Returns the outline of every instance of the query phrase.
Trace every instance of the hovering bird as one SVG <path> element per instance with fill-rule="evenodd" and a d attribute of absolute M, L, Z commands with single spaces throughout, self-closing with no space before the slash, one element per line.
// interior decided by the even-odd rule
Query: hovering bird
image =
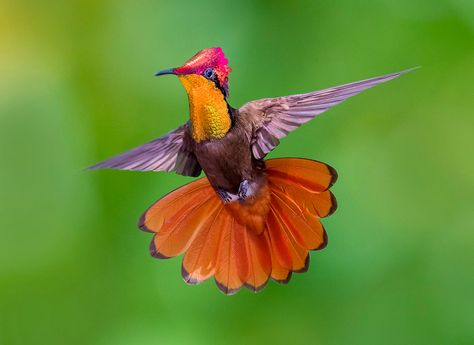
<path fill-rule="evenodd" d="M 200 51 L 180 67 L 159 71 L 156 76 L 171 74 L 178 76 L 188 96 L 190 120 L 171 132 L 150 142 L 91 167 L 91 169 L 105 168 L 142 171 L 172 171 L 185 176 L 199 176 L 203 170 L 205 176 L 167 194 L 152 205 L 139 219 L 139 228 L 154 234 L 150 247 L 151 256 L 160 259 L 167 259 L 184 253 L 182 264 L 182 276 L 187 284 L 197 284 L 214 276 L 217 286 L 226 294 L 234 294 L 243 286 L 257 292 L 265 286 L 270 277 L 278 283 L 288 283 L 293 272 L 305 272 L 309 265 L 309 251 L 323 249 L 327 243 L 327 234 L 320 220 L 336 210 L 336 199 L 329 189 L 337 179 L 336 170 L 326 164 L 315 160 L 296 158 L 281 158 L 264 160 L 265 156 L 278 145 L 281 138 L 321 113 L 366 89 L 395 78 L 407 71 L 390 74 L 309 93 L 250 101 L 236 110 L 227 101 L 229 92 L 228 75 L 232 71 L 221 48 L 208 48 Z"/>

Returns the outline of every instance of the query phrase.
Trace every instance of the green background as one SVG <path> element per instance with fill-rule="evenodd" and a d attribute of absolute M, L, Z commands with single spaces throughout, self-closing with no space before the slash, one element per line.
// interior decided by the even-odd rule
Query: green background
<path fill-rule="evenodd" d="M 0 0 L 0 344 L 301 344 L 474 344 L 474 140 L 474 2 L 470 0 L 292 1 L 125 1 L 35 1 Z M 222 45 L 234 71 L 230 77 L 230 103 L 236 107 L 251 99 L 310 91 L 421 65 L 421 69 L 370 90 L 333 109 L 291 134 L 269 157 L 292 156 L 314 158 L 328 163 L 338 169 L 339 179 L 334 188 L 340 209 L 324 222 L 329 234 L 329 247 L 313 254 L 309 273 L 295 275 L 288 286 L 271 283 L 258 295 L 245 290 L 230 298 L 222 294 L 211 281 L 191 288 L 180 278 L 180 258 L 159 262 L 148 255 L 150 235 L 137 230 L 136 220 L 149 205 L 165 193 L 191 180 L 174 174 L 83 170 L 86 166 L 162 135 L 187 120 L 187 99 L 178 79 L 171 77 L 153 78 L 154 71 L 180 65 L 199 49 Z"/>

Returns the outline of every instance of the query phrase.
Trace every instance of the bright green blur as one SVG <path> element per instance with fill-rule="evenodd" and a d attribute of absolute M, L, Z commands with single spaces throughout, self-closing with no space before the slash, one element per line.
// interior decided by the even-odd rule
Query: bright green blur
<path fill-rule="evenodd" d="M 151 344 L 346 344 L 351 345 L 474 344 L 474 2 L 470 0 L 292 1 L 121 1 L 36 1 L 0 0 L 0 344 L 134 345 Z M 190 288 L 180 277 L 181 258 L 159 261 L 151 258 L 147 248 L 152 235 L 137 230 L 137 218 L 155 199 L 191 180 L 174 174 L 83 170 L 87 166 L 162 135 L 187 120 L 187 98 L 176 77 L 152 77 L 157 70 L 177 66 L 204 47 L 223 46 L 233 71 L 230 76 L 230 103 L 236 107 L 251 99 L 306 92 L 421 65 L 420 69 L 354 97 L 289 135 L 269 157 L 291 156 L 313 158 L 333 165 L 340 175 L 334 190 L 340 205 L 336 213 L 324 221 L 330 241 L 325 251 L 312 253 L 309 273 L 295 274 L 287 287 L 270 282 L 264 291 L 256 295 L 244 290 L 232 297 L 223 296 L 212 281 Z"/>

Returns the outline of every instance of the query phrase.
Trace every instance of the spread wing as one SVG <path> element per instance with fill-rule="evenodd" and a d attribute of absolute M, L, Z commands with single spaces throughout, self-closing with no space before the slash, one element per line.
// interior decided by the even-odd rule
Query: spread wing
<path fill-rule="evenodd" d="M 190 135 L 188 124 L 185 124 L 163 136 L 143 145 L 92 166 L 88 169 L 99 169 L 106 168 L 122 170 L 151 171 L 174 171 L 179 174 L 187 176 L 198 176 L 201 172 L 201 168 L 192 150 L 192 139 Z"/>
<path fill-rule="evenodd" d="M 368 88 L 393 79 L 413 69 L 395 73 L 347 84 L 309 93 L 275 98 L 270 98 L 251 101 L 242 106 L 239 110 L 239 115 L 242 116 L 242 121 L 249 123 L 253 126 L 253 132 L 252 151 L 255 158 L 260 159 L 262 158 L 275 147 L 279 144 L 279 139 L 285 137 L 288 133 L 302 125 L 321 113 Z"/>

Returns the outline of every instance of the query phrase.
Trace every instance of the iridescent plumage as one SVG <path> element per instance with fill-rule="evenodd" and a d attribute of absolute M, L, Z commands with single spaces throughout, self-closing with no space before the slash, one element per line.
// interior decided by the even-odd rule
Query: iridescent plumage
<path fill-rule="evenodd" d="M 264 287 L 270 277 L 280 283 L 287 283 L 293 272 L 305 272 L 309 264 L 309 250 L 323 249 L 327 242 L 327 235 L 320 220 L 336 210 L 336 201 L 329 189 L 336 180 L 337 175 L 334 169 L 321 162 L 297 158 L 277 159 L 264 161 L 264 157 L 279 144 L 279 140 L 295 129 L 331 107 L 364 90 L 397 77 L 408 71 L 400 72 L 304 94 L 251 101 L 236 110 L 228 104 L 228 75 L 231 70 L 221 48 L 208 48 L 199 52 L 180 67 L 160 72 L 156 75 L 173 74 L 178 76 L 188 95 L 190 114 L 190 121 L 167 135 L 91 167 L 146 171 L 174 171 L 183 175 L 198 176 L 202 170 L 206 176 L 172 192 L 156 202 L 140 219 L 140 228 L 155 233 L 151 246 L 151 254 L 158 258 L 167 258 L 184 253 L 182 276 L 187 283 L 196 284 L 214 276 L 218 287 L 227 294 L 236 293 L 243 285 L 257 292 Z"/>

